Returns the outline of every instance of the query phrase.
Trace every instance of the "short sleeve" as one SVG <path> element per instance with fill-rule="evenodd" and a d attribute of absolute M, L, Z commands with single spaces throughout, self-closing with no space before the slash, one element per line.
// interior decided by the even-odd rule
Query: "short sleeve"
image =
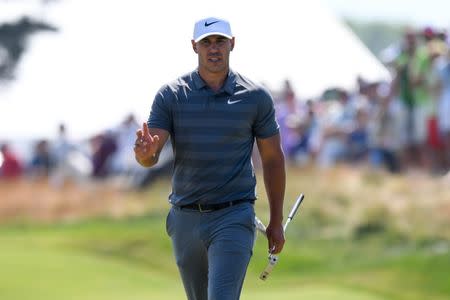
<path fill-rule="evenodd" d="M 169 132 L 172 132 L 172 127 L 173 120 L 172 115 L 172 111 L 171 107 L 172 103 L 173 95 L 167 87 L 164 87 L 159 90 L 154 99 L 151 109 L 147 124 L 149 128 L 158 128 L 166 130 Z"/>
<path fill-rule="evenodd" d="M 257 114 L 253 128 L 253 133 L 255 137 L 260 138 L 267 138 L 276 134 L 279 133 L 279 126 L 276 120 L 275 116 L 275 112 L 274 103 L 272 97 L 269 92 L 264 89 L 260 89 L 257 96 Z"/>

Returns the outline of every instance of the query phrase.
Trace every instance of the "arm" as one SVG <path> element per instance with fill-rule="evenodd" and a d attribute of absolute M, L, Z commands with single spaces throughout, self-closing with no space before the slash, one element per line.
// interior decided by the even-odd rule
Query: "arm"
<path fill-rule="evenodd" d="M 257 144 L 261 158 L 263 170 L 264 181 L 270 209 L 270 220 L 266 231 L 269 244 L 269 251 L 274 254 L 280 253 L 285 243 L 282 220 L 283 222 L 283 205 L 285 189 L 285 183 L 286 177 L 285 172 L 284 155 L 280 143 L 280 134 L 275 135 L 264 139 L 257 139 Z"/>
<path fill-rule="evenodd" d="M 148 128 L 147 124 L 144 122 L 142 128 L 137 130 L 136 135 L 136 139 L 134 149 L 136 159 L 138 163 L 145 167 L 150 167 L 154 165 L 158 162 L 159 154 L 161 151 L 168 138 L 169 134 L 167 130 L 156 128 Z"/>

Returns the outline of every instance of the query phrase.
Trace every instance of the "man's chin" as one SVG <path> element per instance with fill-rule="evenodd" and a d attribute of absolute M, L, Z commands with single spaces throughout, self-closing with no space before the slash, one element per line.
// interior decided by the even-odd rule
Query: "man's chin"
<path fill-rule="evenodd" d="M 220 65 L 216 64 L 213 65 L 209 64 L 207 69 L 208 69 L 209 72 L 214 73 L 222 73 L 227 70 L 227 68 L 222 62 Z"/>

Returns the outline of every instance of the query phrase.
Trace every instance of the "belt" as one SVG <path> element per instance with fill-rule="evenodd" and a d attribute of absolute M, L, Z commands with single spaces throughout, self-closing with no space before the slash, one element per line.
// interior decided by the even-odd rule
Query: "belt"
<path fill-rule="evenodd" d="M 246 199 L 238 199 L 240 200 L 236 200 L 222 203 L 214 204 L 191 204 L 180 206 L 178 207 L 181 209 L 187 209 L 194 210 L 202 212 L 209 212 L 219 210 L 224 208 L 233 206 L 241 203 L 248 202 L 252 204 L 254 204 L 254 200 Z"/>

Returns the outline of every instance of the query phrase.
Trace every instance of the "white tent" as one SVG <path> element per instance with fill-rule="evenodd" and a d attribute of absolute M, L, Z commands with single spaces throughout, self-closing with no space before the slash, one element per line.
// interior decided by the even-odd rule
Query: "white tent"
<path fill-rule="evenodd" d="M 95 133 L 117 124 L 129 113 L 135 113 L 141 122 L 146 119 L 154 94 L 161 85 L 196 67 L 197 61 L 190 44 L 194 21 L 205 16 L 216 16 L 230 20 L 237 44 L 231 56 L 231 67 L 244 75 L 266 84 L 270 89 L 278 90 L 285 79 L 290 79 L 298 95 L 306 97 L 316 95 L 329 86 L 353 87 L 358 74 L 369 80 L 387 79 L 389 75 L 387 71 L 350 31 L 317 1 L 260 0 L 256 1 L 228 0 L 219 4 L 207 0 L 175 1 L 80 0 L 74 1 L 67 0 L 50 4 L 47 9 L 35 9 L 38 15 L 60 26 L 60 34 L 37 34 L 31 41 L 31 49 L 22 62 L 17 81 L 7 89 L 0 90 L 0 139 L 23 137 L 54 137 L 58 122 L 65 122 L 70 133 L 78 138 Z"/>

